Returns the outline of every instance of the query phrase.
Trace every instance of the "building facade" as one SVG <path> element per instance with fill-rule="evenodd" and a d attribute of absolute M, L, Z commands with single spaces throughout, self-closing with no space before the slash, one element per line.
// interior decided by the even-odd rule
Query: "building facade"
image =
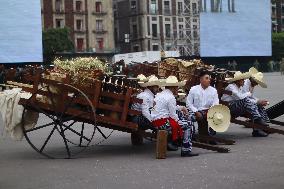
<path fill-rule="evenodd" d="M 144 51 L 158 51 L 177 50 L 183 55 L 199 55 L 199 14 L 200 4 L 199 0 L 119 0 L 114 0 L 115 33 L 115 37 L 116 45 L 121 53 Z"/>
<path fill-rule="evenodd" d="M 74 43 L 75 49 L 78 52 L 91 52 L 106 53 L 115 51 L 114 42 L 114 34 L 113 4 L 113 0 L 41 0 L 42 8 L 42 21 L 44 29 L 53 28 L 59 28 L 68 27 L 70 30 L 71 38 Z"/>
<path fill-rule="evenodd" d="M 272 0 L 271 5 L 272 11 L 272 28 L 273 32 L 280 32 L 284 31 L 284 0 Z"/>

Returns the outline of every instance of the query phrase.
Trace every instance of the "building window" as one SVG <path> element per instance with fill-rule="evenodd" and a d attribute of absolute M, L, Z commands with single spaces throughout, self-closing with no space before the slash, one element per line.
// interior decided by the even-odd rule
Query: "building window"
<path fill-rule="evenodd" d="M 138 34 L 137 25 L 135 24 L 133 25 L 132 26 L 132 31 L 133 39 L 137 39 L 138 38 Z"/>
<path fill-rule="evenodd" d="M 153 51 L 159 51 L 159 45 L 155 44 L 153 45 L 152 46 Z"/>
<path fill-rule="evenodd" d="M 55 3 L 55 10 L 56 12 L 60 12 L 63 11 L 63 1 L 61 0 L 56 0 Z"/>
<path fill-rule="evenodd" d="M 178 10 L 177 11 L 179 15 L 183 14 L 183 2 L 178 2 Z"/>
<path fill-rule="evenodd" d="M 157 8 L 158 10 L 157 5 L 157 1 L 155 0 L 151 0 L 150 9 L 150 13 L 153 14 L 157 14 Z"/>
<path fill-rule="evenodd" d="M 83 28 L 83 20 L 81 19 L 77 19 L 76 22 L 76 29 L 78 30 L 82 30 Z"/>
<path fill-rule="evenodd" d="M 180 25 L 178 26 L 179 30 L 179 39 L 183 39 L 184 37 L 184 31 L 183 33 L 184 26 L 182 25 Z"/>
<path fill-rule="evenodd" d="M 197 14 L 198 13 L 197 10 L 197 5 L 198 4 L 194 3 L 193 2 L 192 7 L 193 14 Z"/>
<path fill-rule="evenodd" d="M 100 13 L 101 11 L 102 13 L 102 2 L 96 2 L 95 4 L 95 8 L 96 12 Z"/>
<path fill-rule="evenodd" d="M 103 31 L 103 20 L 96 20 L 96 30 L 99 31 Z"/>
<path fill-rule="evenodd" d="M 82 1 L 76 1 L 75 5 L 76 11 L 82 11 Z"/>
<path fill-rule="evenodd" d="M 97 48 L 100 50 L 103 50 L 104 48 L 104 39 L 102 38 L 97 38 L 96 40 L 97 44 Z"/>
<path fill-rule="evenodd" d="M 136 10 L 136 1 L 131 1 L 131 10 Z"/>
<path fill-rule="evenodd" d="M 64 19 L 57 19 L 55 20 L 56 28 L 63 28 L 64 27 L 63 20 Z"/>
<path fill-rule="evenodd" d="M 184 21 L 183 18 L 178 18 L 178 22 L 183 22 Z"/>
<path fill-rule="evenodd" d="M 152 17 L 152 21 L 157 21 L 157 17 Z"/>
<path fill-rule="evenodd" d="M 137 45 L 136 44 L 133 48 L 134 53 L 135 52 L 139 52 L 139 46 Z"/>
<path fill-rule="evenodd" d="M 158 37 L 157 24 L 152 24 L 152 36 L 154 37 Z"/>
<path fill-rule="evenodd" d="M 170 15 L 171 14 L 170 7 L 170 1 L 164 1 L 164 14 L 166 15 Z"/>
<path fill-rule="evenodd" d="M 82 38 L 77 38 L 77 51 L 83 51 L 84 39 Z"/>
<path fill-rule="evenodd" d="M 169 24 L 165 24 L 165 34 L 166 38 L 170 38 L 171 36 L 171 25 Z"/>

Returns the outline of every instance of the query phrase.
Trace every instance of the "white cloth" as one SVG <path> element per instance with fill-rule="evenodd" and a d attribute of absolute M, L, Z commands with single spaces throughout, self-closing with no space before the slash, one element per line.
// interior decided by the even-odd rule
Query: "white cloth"
<path fill-rule="evenodd" d="M 152 121 L 151 113 L 150 112 L 151 108 L 153 108 L 154 98 L 155 96 L 149 89 L 145 89 L 145 90 L 137 95 L 137 98 L 143 100 L 143 102 L 142 104 L 136 103 L 132 105 L 132 109 L 139 111 L 141 111 L 143 116 L 147 118 L 150 121 Z"/>
<path fill-rule="evenodd" d="M 157 94 L 154 100 L 154 107 L 151 113 L 152 119 L 153 121 L 164 118 L 171 118 L 178 122 L 178 116 L 176 112 L 178 107 L 177 107 L 176 103 L 176 99 L 172 92 L 170 90 L 166 89 L 159 93 Z"/>
<path fill-rule="evenodd" d="M 257 103 L 259 99 L 256 97 L 255 98 L 254 91 L 254 87 L 252 87 L 250 79 L 246 79 L 244 82 L 244 86 L 242 88 L 243 93 L 245 93 L 250 92 L 251 94 L 251 101 L 252 99 L 254 103 Z"/>
<path fill-rule="evenodd" d="M 193 86 L 189 92 L 186 103 L 187 108 L 193 111 L 194 112 L 211 109 L 212 106 L 217 105 L 219 104 L 219 100 L 217 90 L 213 87 L 209 86 L 209 87 L 205 89 L 200 85 L 195 85 L 197 86 Z"/>
<path fill-rule="evenodd" d="M 232 95 L 224 94 L 223 95 L 221 99 L 222 101 L 229 102 L 237 100 L 241 100 L 247 97 L 251 97 L 252 96 L 251 92 L 243 92 L 243 87 L 238 87 L 234 82 L 233 84 L 229 84 L 225 89 L 225 90 L 233 92 L 232 93 Z"/>
<path fill-rule="evenodd" d="M 21 97 L 22 98 L 28 99 L 32 96 L 31 95 L 30 93 L 23 93 L 22 94 L 21 89 L 17 88 L 10 90 L 5 90 L 4 92 L 0 93 L 0 112 L 2 116 L 2 119 L 4 123 L 4 128 L 6 132 L 10 134 L 11 138 L 14 140 L 20 140 L 23 138 L 23 134 L 21 126 L 21 122 L 24 109 L 24 107 L 18 104 Z M 26 125 L 25 126 L 26 129 L 30 129 L 34 127 L 38 119 L 38 113 L 27 111 L 25 114 Z"/>

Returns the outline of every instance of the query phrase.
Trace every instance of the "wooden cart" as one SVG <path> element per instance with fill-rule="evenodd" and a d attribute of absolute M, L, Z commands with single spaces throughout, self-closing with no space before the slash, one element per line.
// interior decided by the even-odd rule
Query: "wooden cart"
<path fill-rule="evenodd" d="M 140 99 L 135 98 L 135 94 L 141 90 L 137 87 L 137 83 L 125 78 L 117 77 L 106 77 L 99 80 L 95 80 L 87 87 L 71 84 L 72 82 L 68 77 L 59 80 L 52 78 L 47 73 L 38 72 L 33 75 L 26 76 L 25 80 L 32 84 L 32 87 L 27 87 L 19 83 L 12 83 L 15 85 L 21 85 L 23 90 L 32 94 L 31 98 L 27 99 L 21 99 L 19 104 L 24 106 L 24 112 L 22 118 L 22 125 L 24 136 L 33 149 L 45 156 L 49 158 L 71 158 L 80 153 L 89 146 L 95 144 L 91 141 L 97 140 L 95 143 L 99 143 L 103 140 L 108 138 L 113 130 L 131 133 L 131 140 L 133 145 L 139 145 L 143 142 L 143 138 L 150 138 L 156 141 L 156 157 L 162 159 L 166 157 L 167 135 L 165 131 L 140 130 L 137 124 L 132 121 L 131 117 L 142 114 L 141 112 L 130 109 L 132 103 L 142 103 Z M 26 129 L 27 115 L 31 111 L 39 113 L 40 118 L 36 126 L 31 129 Z M 194 146 L 223 153 L 229 152 L 228 148 L 213 146 L 198 142 L 193 142 Z"/>

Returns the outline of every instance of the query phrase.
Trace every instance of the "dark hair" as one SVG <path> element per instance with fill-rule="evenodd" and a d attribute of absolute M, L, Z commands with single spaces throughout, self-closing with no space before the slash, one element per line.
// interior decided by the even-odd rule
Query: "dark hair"
<path fill-rule="evenodd" d="M 210 77 L 211 74 L 207 71 L 203 71 L 199 74 L 199 78 L 204 77 L 202 76 L 209 75 Z"/>

